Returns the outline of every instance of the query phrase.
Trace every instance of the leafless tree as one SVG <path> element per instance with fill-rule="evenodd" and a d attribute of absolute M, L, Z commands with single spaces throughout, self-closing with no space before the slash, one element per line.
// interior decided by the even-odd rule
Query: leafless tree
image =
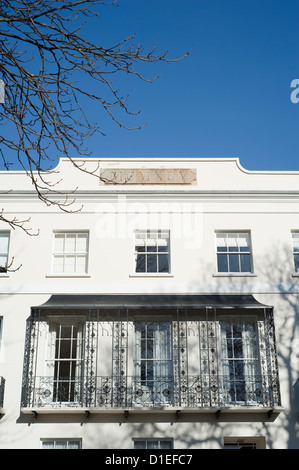
<path fill-rule="evenodd" d="M 147 52 L 139 45 L 132 44 L 134 36 L 127 37 L 121 41 L 108 47 L 104 47 L 91 42 L 84 36 L 83 27 L 90 17 L 98 17 L 100 9 L 104 6 L 117 6 L 118 0 L 103 1 L 95 0 L 2 0 L 0 6 L 0 37 L 1 59 L 0 64 L 2 89 L 0 93 L 0 124 L 9 128 L 11 132 L 1 132 L 0 167 L 10 170 L 13 164 L 7 155 L 13 154 L 32 182 L 38 197 L 48 205 L 54 204 L 66 211 L 71 210 L 69 194 L 64 198 L 51 182 L 51 169 L 54 161 L 61 156 L 67 157 L 80 171 L 88 171 L 73 157 L 90 155 L 85 142 L 96 132 L 103 133 L 98 125 L 90 122 L 86 112 L 86 100 L 100 106 L 116 124 L 129 130 L 125 116 L 139 114 L 129 108 L 127 97 L 122 95 L 112 80 L 115 75 L 134 76 L 143 81 L 152 82 L 154 78 L 147 78 L 139 71 L 143 63 L 164 62 L 175 62 L 182 58 L 169 59 L 167 52 L 157 53 L 155 47 Z M 5 212 L 0 210 L 0 221 L 7 222 L 13 228 L 20 227 L 31 233 L 26 227 L 25 221 L 5 217 Z M 86 83 L 86 76 L 95 86 L 95 93 Z M 123 119 L 119 118 L 119 111 L 123 112 Z"/>

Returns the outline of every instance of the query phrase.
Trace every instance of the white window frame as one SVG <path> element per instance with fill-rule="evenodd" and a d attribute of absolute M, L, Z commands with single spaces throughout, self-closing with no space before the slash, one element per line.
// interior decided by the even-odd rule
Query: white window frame
<path fill-rule="evenodd" d="M 250 230 L 215 230 L 216 262 L 217 274 L 222 275 L 252 275 L 254 272 L 253 264 L 252 245 L 252 239 Z M 250 264 L 251 270 L 249 271 L 242 270 L 241 259 L 242 254 L 245 255 L 249 255 L 250 259 Z M 228 271 L 219 271 L 218 255 L 226 256 Z M 238 241 L 243 235 L 249 236 L 248 237 L 249 242 L 247 251 L 241 251 L 242 246 L 238 242 Z M 229 255 L 238 256 L 238 270 L 231 270 L 230 266 Z M 237 242 L 235 251 L 229 251 L 230 246 L 227 242 L 235 233 Z M 227 249 L 225 250 L 218 251 L 219 246 L 218 243 L 218 238 L 223 238 L 226 240 L 226 244 Z"/>
<path fill-rule="evenodd" d="M 2 238 L 1 236 L 5 236 L 3 237 L 4 239 L 6 235 L 7 237 L 7 248 L 5 251 L 0 251 L 0 260 L 3 258 L 4 260 L 5 258 L 5 265 L 0 264 L 0 275 L 3 273 L 7 273 L 8 261 L 9 254 L 10 240 L 10 231 L 0 231 L 0 236 Z M 1 250 L 1 242 L 0 244 L 0 250 Z"/>
<path fill-rule="evenodd" d="M 138 275 L 145 276 L 164 276 L 170 275 L 171 271 L 170 240 L 170 229 L 145 229 L 143 230 L 135 230 L 134 235 L 134 273 L 137 277 Z M 148 269 L 148 257 L 152 255 L 156 255 L 157 259 L 157 268 L 154 272 Z M 168 271 L 159 270 L 159 256 L 167 256 L 168 260 Z M 137 271 L 137 260 L 138 256 L 145 256 L 145 266 L 144 271 Z M 144 239 L 146 241 L 144 243 L 145 251 L 140 253 L 137 249 L 137 242 L 138 238 L 140 240 Z M 147 251 L 147 241 L 151 241 L 155 241 L 156 251 L 153 252 Z M 167 247 L 166 251 L 159 251 L 159 246 L 163 246 L 159 244 L 159 240 L 164 240 L 167 239 Z M 166 236 L 162 237 L 164 233 Z"/>
<path fill-rule="evenodd" d="M 46 381 L 42 387 L 44 390 L 43 395 L 43 404 L 48 405 L 53 403 L 74 404 L 80 401 L 81 397 L 76 395 L 76 383 L 81 383 L 84 357 L 83 345 L 84 325 L 80 318 L 73 318 L 68 320 L 64 319 L 48 322 L 47 347 L 47 353 L 45 359 L 45 375 Z M 63 376 L 60 375 L 60 367 L 64 364 L 68 367 L 67 375 Z M 69 344 L 70 356 L 65 356 L 65 349 L 62 343 L 66 341 Z M 68 336 L 62 336 L 62 330 L 64 327 L 70 329 L 72 335 Z M 60 393 L 67 399 L 59 401 Z M 62 393 L 61 388 L 65 390 Z"/>
<path fill-rule="evenodd" d="M 226 383 L 230 382 L 230 390 L 233 384 L 234 388 L 243 381 L 246 389 L 253 388 L 262 387 L 259 381 L 261 376 L 260 366 L 260 352 L 257 317 L 253 315 L 245 316 L 230 316 L 220 315 L 218 319 L 219 323 L 219 339 L 220 343 L 219 356 L 219 361 L 222 379 Z M 222 339 L 223 341 L 222 330 L 224 323 L 231 324 L 249 323 L 254 324 L 255 342 L 256 356 L 247 356 L 249 347 L 248 344 L 244 353 L 244 345 L 246 340 L 242 333 L 242 338 L 240 338 L 242 342 L 243 356 L 238 357 L 234 354 L 225 356 L 223 353 Z M 228 373 L 229 374 L 224 374 L 225 369 L 230 370 L 229 363 L 230 361 L 236 371 L 239 367 L 238 363 L 241 363 L 245 372 L 247 368 L 247 373 L 242 375 Z M 244 405 L 245 400 L 237 399 L 239 390 L 235 389 L 235 399 L 225 399 L 226 403 L 233 405 Z M 247 405 L 259 404 L 259 400 L 248 400 L 246 393 L 245 396 Z M 222 385 L 223 393 L 227 391 L 224 382 Z M 231 337 L 231 341 L 238 340 L 237 336 Z"/>
<path fill-rule="evenodd" d="M 165 405 L 171 403 L 173 394 L 172 388 L 173 368 L 172 325 L 170 321 L 146 321 L 138 321 L 134 322 L 134 355 L 133 355 L 135 386 L 143 392 L 145 399 L 142 397 L 140 401 L 136 397 L 136 403 L 147 405 Z M 170 342 L 163 346 L 159 343 L 160 335 L 162 331 L 162 339 L 164 330 L 166 337 Z M 141 336 L 141 328 L 144 328 L 145 336 Z M 170 391 L 169 395 L 164 394 L 165 389 Z M 153 335 L 151 337 L 148 330 L 151 330 Z M 152 358 L 147 354 L 151 351 Z M 148 346 L 150 341 L 150 347 Z"/>
<path fill-rule="evenodd" d="M 74 449 L 74 447 L 70 447 L 70 443 L 74 442 L 78 445 L 77 449 L 82 449 L 82 439 L 78 438 L 52 438 L 54 439 L 48 438 L 44 438 L 46 439 L 41 439 L 40 444 L 41 449 L 51 449 L 55 450 L 62 449 Z M 53 443 L 53 447 L 49 447 L 42 445 L 45 443 L 49 443 L 47 444 Z M 66 444 L 66 447 L 64 448 L 59 447 L 59 444 Z"/>
<path fill-rule="evenodd" d="M 88 272 L 88 266 L 89 244 L 89 231 L 85 230 L 69 230 L 71 231 L 66 230 L 64 231 L 54 231 L 53 234 L 52 262 L 52 267 L 51 271 L 54 276 L 85 276 Z M 65 241 L 68 236 L 75 236 L 75 250 L 68 252 L 65 249 Z M 86 251 L 77 251 L 77 243 L 79 235 L 86 235 Z M 58 236 L 64 237 L 64 247 L 63 251 L 56 251 L 55 248 L 56 237 L 60 237 Z M 75 259 L 75 269 L 72 271 L 68 271 L 66 268 L 66 259 L 69 258 Z M 55 259 L 62 258 L 63 260 L 63 268 L 60 272 L 55 270 Z M 85 266 L 84 270 L 77 269 L 78 265 L 76 260 L 80 257 L 85 259 Z"/>
<path fill-rule="evenodd" d="M 224 437 L 223 440 L 223 448 L 226 449 L 232 450 L 249 449 L 266 449 L 266 447 L 265 438 L 261 436 L 243 437 L 237 436 L 239 437 Z"/>
<path fill-rule="evenodd" d="M 163 449 L 174 449 L 174 442 L 173 438 L 133 438 L 132 441 L 132 445 L 133 449 L 139 450 L 144 449 L 160 450 Z M 145 442 L 145 447 L 135 447 L 135 443 L 137 443 L 137 442 L 141 443 Z M 159 447 L 151 447 L 149 444 L 157 442 L 158 446 Z M 166 442 L 170 444 L 170 446 L 168 447 L 163 447 L 163 442 L 166 443 Z"/>
<path fill-rule="evenodd" d="M 292 238 L 292 249 L 294 272 L 297 275 L 299 275 L 299 230 L 292 230 L 291 234 Z M 295 251 L 295 248 L 296 244 L 294 243 L 294 239 L 297 238 L 298 238 L 298 251 Z M 296 269 L 296 264 L 295 257 L 298 257 L 298 265 Z M 294 237 L 294 235 L 297 235 L 297 237 Z"/>

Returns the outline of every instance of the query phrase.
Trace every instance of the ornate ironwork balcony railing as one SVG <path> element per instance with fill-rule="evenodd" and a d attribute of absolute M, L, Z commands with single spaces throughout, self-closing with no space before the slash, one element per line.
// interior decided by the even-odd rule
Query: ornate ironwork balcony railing
<path fill-rule="evenodd" d="M 6 380 L 2 377 L 0 377 L 0 408 L 3 408 L 4 400 L 5 381 Z"/>
<path fill-rule="evenodd" d="M 125 376 L 121 378 L 105 376 L 99 376 L 87 379 L 83 378 L 70 379 L 47 377 L 36 377 L 32 387 L 28 387 L 26 399 L 22 408 L 63 407 L 80 407 L 111 410 L 132 408 L 173 407 L 197 409 L 204 409 L 219 407 L 248 407 L 252 406 L 264 408 L 274 408 L 280 406 L 278 388 L 277 377 L 265 376 L 243 376 L 239 377 L 219 376 L 215 377 L 209 376 L 192 376 L 184 377 L 179 380 L 173 377 L 158 377 L 151 381 L 143 380 L 139 377 Z"/>

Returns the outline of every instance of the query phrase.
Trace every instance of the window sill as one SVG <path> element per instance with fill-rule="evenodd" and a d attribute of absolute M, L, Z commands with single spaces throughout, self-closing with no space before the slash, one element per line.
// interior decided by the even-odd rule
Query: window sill
<path fill-rule="evenodd" d="M 247 273 L 243 272 L 245 273 L 215 273 L 214 272 L 213 277 L 257 277 L 257 275 L 253 273 Z"/>
<path fill-rule="evenodd" d="M 293 272 L 292 277 L 299 277 L 299 272 L 297 273 L 298 272 L 294 273 Z"/>
<path fill-rule="evenodd" d="M 144 278 L 142 277 L 151 278 L 162 278 L 160 277 L 172 278 L 175 276 L 170 273 L 134 273 L 129 275 L 130 278 Z"/>
<path fill-rule="evenodd" d="M 88 274 L 66 274 L 60 273 L 62 274 L 49 274 L 44 276 L 47 278 L 89 278 L 92 276 Z"/>
<path fill-rule="evenodd" d="M 0 273 L 0 278 L 8 278 L 11 276 L 7 273 Z"/>

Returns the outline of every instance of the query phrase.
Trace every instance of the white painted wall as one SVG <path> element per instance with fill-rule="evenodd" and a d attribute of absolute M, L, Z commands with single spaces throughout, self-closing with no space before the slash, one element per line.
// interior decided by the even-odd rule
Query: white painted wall
<path fill-rule="evenodd" d="M 7 214 L 14 214 L 23 219 L 30 217 L 33 230 L 41 230 L 38 237 L 30 237 L 20 230 L 11 230 L 10 257 L 14 257 L 14 267 L 23 266 L 15 272 L 0 275 L 0 315 L 3 319 L 2 343 L 0 358 L 0 375 L 6 379 L 4 406 L 5 414 L 0 421 L 0 448 L 40 448 L 40 439 L 58 437 L 83 438 L 83 448 L 130 448 L 133 437 L 174 437 L 176 448 L 221 448 L 224 437 L 237 436 L 244 437 L 261 436 L 265 438 L 268 448 L 299 448 L 297 416 L 299 404 L 295 395 L 299 364 L 298 307 L 299 277 L 294 274 L 291 231 L 299 229 L 299 174 L 295 172 L 250 172 L 243 169 L 237 159 L 108 159 L 100 161 L 100 168 L 197 168 L 198 183 L 193 186 L 105 186 L 97 178 L 74 170 L 67 160 L 62 160 L 57 168 L 63 179 L 60 188 L 67 189 L 78 186 L 77 206 L 84 206 L 80 212 L 66 214 L 53 207 L 47 207 L 36 198 L 23 172 L 0 173 L 0 190 L 13 189 L 10 193 L 0 195 L 1 203 Z M 52 294 L 117 293 L 220 293 L 252 293 L 258 300 L 274 307 L 274 312 L 283 411 L 274 422 L 223 422 L 207 416 L 190 417 L 191 422 L 161 421 L 161 416 L 152 415 L 147 422 L 133 423 L 128 420 L 120 424 L 116 417 L 103 417 L 103 422 L 72 423 L 72 418 L 59 424 L 50 421 L 47 425 L 35 422 L 29 426 L 20 414 L 20 404 L 26 320 L 29 316 L 31 307 L 44 303 Z M 171 275 L 139 276 L 134 273 L 134 229 L 169 229 L 171 236 Z M 216 274 L 215 230 L 251 230 L 254 269 L 253 275 L 229 276 Z M 56 276 L 51 271 L 53 234 L 55 230 L 88 230 L 90 235 L 88 273 L 83 276 Z M 98 160 L 91 160 L 87 165 L 97 169 Z M 0 223 L 0 231 L 9 229 L 5 224 Z"/>

